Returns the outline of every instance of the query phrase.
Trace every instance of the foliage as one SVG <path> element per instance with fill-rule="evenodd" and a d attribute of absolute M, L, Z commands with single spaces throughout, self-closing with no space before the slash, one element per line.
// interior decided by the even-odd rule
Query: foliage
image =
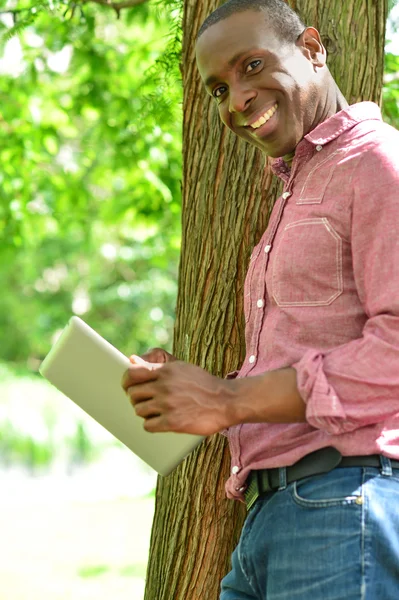
<path fill-rule="evenodd" d="M 25 435 L 15 430 L 12 423 L 6 423 L 1 427 L 0 448 L 1 464 L 5 465 L 18 464 L 23 464 L 31 470 L 46 467 L 51 463 L 52 455 L 52 449 L 48 444 L 35 440 L 30 436 Z"/>
<path fill-rule="evenodd" d="M 35 368 L 51 346 L 54 335 L 73 313 L 79 314 L 104 336 L 126 353 L 137 352 L 156 344 L 171 345 L 180 237 L 181 118 L 181 87 L 176 60 L 180 41 L 176 33 L 176 2 L 171 2 L 173 30 L 169 13 L 155 4 L 145 4 L 123 12 L 119 21 L 106 9 L 88 4 L 84 6 L 84 18 L 64 18 L 59 10 L 60 2 L 49 14 L 48 3 L 36 3 L 37 11 L 31 23 L 4 44 L 0 84 L 0 150 L 2 169 L 0 173 L 0 304 L 1 358 Z M 0 27 L 10 34 L 12 23 L 8 18 Z M 164 77 L 165 64 L 169 64 L 168 77 Z"/>
<path fill-rule="evenodd" d="M 399 57 L 388 50 L 385 55 L 385 69 L 383 95 L 383 117 L 386 122 L 397 128 L 399 127 L 399 111 L 398 107 L 399 95 Z M 397 7 L 398 5 L 398 0 L 393 0 L 389 2 L 389 14 L 387 26 L 387 38 L 392 38 L 394 34 L 398 32 L 399 26 L 399 19 Z M 387 39 L 388 45 L 391 40 Z"/>
<path fill-rule="evenodd" d="M 388 0 L 388 12 L 390 13 L 393 9 L 398 3 L 398 0 Z"/>
<path fill-rule="evenodd" d="M 399 56 L 389 53 L 385 54 L 385 79 L 384 77 L 385 84 L 383 90 L 383 116 L 385 121 L 397 128 L 399 127 Z"/>
<path fill-rule="evenodd" d="M 79 315 L 125 353 L 139 352 L 155 344 L 170 348 L 173 324 L 180 236 L 181 112 L 182 94 L 179 67 L 181 51 L 181 0 L 156 0 L 121 11 L 119 20 L 115 11 L 92 2 L 69 3 L 64 0 L 20 0 L 2 15 L 0 21 L 0 42 L 4 57 L 0 61 L 0 149 L 2 169 L 0 175 L 0 304 L 1 358 L 36 370 L 58 332 L 73 312 Z M 387 53 L 384 95 L 384 118 L 394 126 L 398 126 L 398 57 Z"/>

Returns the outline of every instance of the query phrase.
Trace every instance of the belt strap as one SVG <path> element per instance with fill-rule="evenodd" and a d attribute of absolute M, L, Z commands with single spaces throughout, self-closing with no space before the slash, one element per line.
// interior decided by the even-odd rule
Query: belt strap
<path fill-rule="evenodd" d="M 327 473 L 335 468 L 354 467 L 374 467 L 379 468 L 381 464 L 379 455 L 342 457 L 339 451 L 332 447 L 327 447 L 320 450 L 310 453 L 293 465 L 286 468 L 286 480 L 287 484 L 311 476 Z M 280 468 L 272 468 L 252 471 L 247 480 L 247 488 L 245 494 L 245 500 L 248 511 L 262 494 L 277 490 L 280 486 Z M 392 468 L 399 468 L 399 461 L 391 460 Z"/>

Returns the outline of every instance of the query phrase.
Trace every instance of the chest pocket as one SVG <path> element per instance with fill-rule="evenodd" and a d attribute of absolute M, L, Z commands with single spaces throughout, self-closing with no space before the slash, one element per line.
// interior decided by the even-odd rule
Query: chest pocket
<path fill-rule="evenodd" d="M 278 306 L 323 306 L 331 304 L 343 291 L 342 262 L 342 240 L 330 224 L 327 218 L 308 218 L 291 223 L 285 226 L 274 254 L 272 269 L 272 295 Z"/>

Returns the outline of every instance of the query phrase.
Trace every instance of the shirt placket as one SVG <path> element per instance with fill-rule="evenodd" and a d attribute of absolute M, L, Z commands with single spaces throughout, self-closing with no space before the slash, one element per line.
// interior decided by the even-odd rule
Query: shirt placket
<path fill-rule="evenodd" d="M 305 148 L 298 153 L 283 194 L 278 200 L 277 209 L 275 216 L 269 226 L 262 247 L 255 262 L 261 261 L 260 266 L 257 263 L 254 270 L 261 275 L 255 279 L 253 294 L 251 291 L 251 301 L 253 304 L 251 308 L 255 315 L 254 324 L 250 346 L 247 350 L 247 363 L 244 376 L 248 375 L 256 365 L 259 353 L 259 341 L 266 308 L 266 271 L 268 267 L 270 256 L 277 231 L 280 224 L 287 201 L 292 195 L 292 190 L 294 181 L 299 168 L 310 155 L 309 149 Z"/>
<path fill-rule="evenodd" d="M 285 187 L 285 191 L 278 200 L 273 211 L 271 220 L 262 244 L 257 255 L 254 259 L 253 272 L 258 272 L 261 274 L 251 295 L 251 314 L 255 310 L 255 317 L 252 337 L 249 349 L 247 349 L 247 355 L 245 368 L 241 372 L 240 377 L 246 377 L 251 371 L 255 367 L 258 354 L 259 339 L 266 308 L 266 279 L 265 274 L 269 263 L 269 259 L 276 233 L 282 217 L 288 198 L 292 196 L 292 188 L 294 179 L 300 163 L 300 156 L 294 165 Z M 240 441 L 242 425 L 238 425 L 233 429 L 232 433 L 229 437 L 229 441 L 233 465 L 231 473 L 235 481 L 235 487 L 236 491 L 243 492 L 246 488 L 240 483 L 241 459 L 241 445 Z M 252 285 L 253 277 L 250 285 Z"/>
<path fill-rule="evenodd" d="M 251 291 L 251 301 L 253 305 L 250 312 L 255 311 L 255 315 L 253 333 L 250 347 L 247 351 L 247 356 L 245 368 L 241 373 L 241 377 L 245 377 L 252 369 L 256 365 L 257 351 L 260 333 L 266 305 L 266 286 L 264 277 L 258 277 L 259 280 L 254 291 Z M 269 255 L 272 248 L 274 238 L 287 200 L 291 193 L 287 190 L 277 201 L 276 207 L 277 211 L 275 218 L 272 217 L 273 221 L 269 224 L 268 233 L 265 237 L 264 241 L 254 261 L 253 269 L 255 274 L 257 272 L 264 274 L 268 265 Z M 240 436 L 243 425 L 238 425 L 233 429 L 232 433 L 229 437 L 229 441 L 233 465 L 231 473 L 235 481 L 235 490 L 241 492 L 245 491 L 246 487 L 241 485 L 239 474 L 241 470 L 241 447 Z"/>

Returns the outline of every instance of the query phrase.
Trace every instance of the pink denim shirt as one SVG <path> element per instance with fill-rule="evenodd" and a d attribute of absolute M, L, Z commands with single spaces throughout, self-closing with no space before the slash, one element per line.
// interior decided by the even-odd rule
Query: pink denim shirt
<path fill-rule="evenodd" d="M 272 161 L 272 169 L 285 183 L 283 195 L 277 200 L 267 229 L 252 255 L 245 284 L 246 358 L 237 376 L 242 378 L 259 375 L 271 370 L 292 366 L 296 369 L 299 391 L 306 405 L 306 424 L 247 424 L 235 426 L 227 430 L 232 460 L 231 476 L 226 484 L 227 497 L 242 501 L 249 470 L 291 465 L 310 452 L 330 445 L 336 447 L 344 456 L 380 453 L 399 460 L 399 132 L 382 121 L 380 108 L 372 102 L 363 102 L 344 109 L 315 128 L 298 144 L 291 170 L 281 158 Z"/>

